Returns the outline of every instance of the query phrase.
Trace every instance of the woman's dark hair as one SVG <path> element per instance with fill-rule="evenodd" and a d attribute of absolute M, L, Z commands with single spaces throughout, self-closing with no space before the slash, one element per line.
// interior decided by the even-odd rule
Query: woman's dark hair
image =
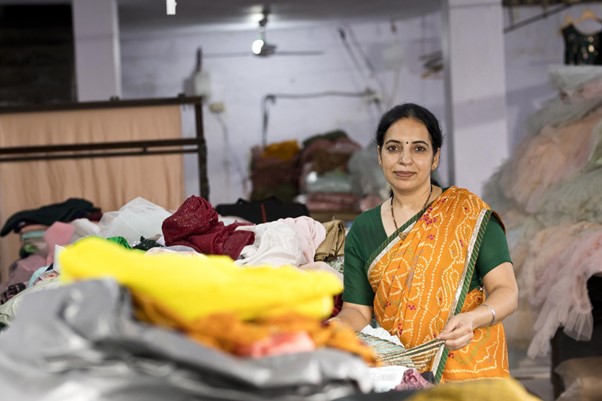
<path fill-rule="evenodd" d="M 420 122 L 426 127 L 431 139 L 434 154 L 441 148 L 443 141 L 443 136 L 440 129 L 438 120 L 428 109 L 413 103 L 406 103 L 396 106 L 389 110 L 381 117 L 376 134 L 376 142 L 379 147 L 383 146 L 386 131 L 396 122 L 405 118 L 410 118 Z"/>

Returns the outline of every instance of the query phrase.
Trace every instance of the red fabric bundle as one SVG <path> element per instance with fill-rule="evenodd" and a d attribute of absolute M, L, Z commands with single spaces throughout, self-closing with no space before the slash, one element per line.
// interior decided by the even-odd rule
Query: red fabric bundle
<path fill-rule="evenodd" d="M 236 260 L 245 246 L 254 243 L 254 233 L 249 231 L 235 231 L 235 228 L 246 223 L 234 223 L 227 226 L 218 220 L 218 214 L 209 202 L 203 198 L 193 195 L 186 200 L 173 215 L 163 221 L 162 228 L 166 246 L 181 245 L 188 246 L 203 254 L 214 255 L 227 255 Z"/>

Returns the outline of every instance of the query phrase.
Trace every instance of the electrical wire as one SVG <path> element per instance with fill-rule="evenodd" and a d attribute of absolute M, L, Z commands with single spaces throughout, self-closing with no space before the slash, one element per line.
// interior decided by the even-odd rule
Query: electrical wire
<path fill-rule="evenodd" d="M 341 41 L 355 68 L 363 78 L 365 82 L 370 82 L 370 77 L 365 75 L 364 70 L 361 65 L 360 61 L 356 57 L 355 53 L 347 39 L 346 29 L 348 28 L 339 27 L 338 30 Z M 382 115 L 383 111 L 379 101 L 376 97 L 374 102 L 377 108 L 377 112 L 379 116 Z"/>
<path fill-rule="evenodd" d="M 355 35 L 354 30 L 350 28 L 346 28 L 349 32 L 352 44 L 353 44 L 356 50 L 360 55 L 364 62 L 367 68 L 370 73 L 371 78 L 375 80 L 379 88 L 381 93 L 384 94 L 385 90 L 384 85 L 378 77 L 375 69 L 370 59 L 364 53 L 360 44 Z"/>
<path fill-rule="evenodd" d="M 355 54 L 357 52 L 361 57 L 369 73 L 369 76 L 364 78 L 368 81 L 373 79 L 376 83 L 384 100 L 385 109 L 392 107 L 394 97 L 398 89 L 399 85 L 401 70 L 401 61 L 393 73 L 393 84 L 389 93 L 387 94 L 386 88 L 382 81 L 378 77 L 376 70 L 372 62 L 363 51 L 359 42 L 352 28 L 347 27 L 343 28 L 339 27 L 338 31 L 345 49 L 351 58 L 355 67 L 362 72 L 363 70 Z M 394 35 L 397 31 L 393 21 L 391 21 L 391 31 Z M 351 41 L 351 45 L 348 41 L 346 31 L 348 31 Z M 379 114 L 384 113 L 379 103 Z M 396 39 L 394 43 L 398 42 Z"/>
<path fill-rule="evenodd" d="M 551 15 L 558 13 L 566 9 L 570 8 L 573 4 L 569 3 L 565 3 L 549 11 L 546 8 L 543 13 L 516 23 L 513 22 L 510 26 L 508 26 L 503 29 L 503 34 L 508 33 L 513 31 L 517 29 L 530 24 L 539 20 L 544 19 Z"/>
<path fill-rule="evenodd" d="M 401 72 L 403 64 L 402 58 L 400 58 L 396 67 L 393 71 L 393 83 L 389 94 L 384 93 L 383 96 L 385 107 L 388 111 L 393 105 L 394 98 L 397 93 L 399 89 L 399 85 L 401 78 Z M 390 30 L 393 36 L 394 36 L 392 41 L 393 45 L 401 46 L 399 39 L 396 35 L 397 35 L 397 29 L 394 20 L 391 20 Z"/>
<path fill-rule="evenodd" d="M 230 158 L 232 158 L 234 162 L 234 167 L 237 173 L 240 178 L 240 183 L 242 187 L 244 196 L 248 196 L 248 189 L 249 177 L 244 171 L 238 158 L 229 151 L 231 149 L 230 144 L 229 135 L 229 131 L 227 126 L 221 115 L 217 113 L 213 113 L 222 129 L 224 142 L 224 151 L 223 158 L 224 170 L 226 177 L 226 186 L 229 190 L 230 186 L 229 178 L 230 180 Z"/>
<path fill-rule="evenodd" d="M 341 41 L 354 66 L 360 73 L 364 73 L 360 63 L 357 58 L 347 39 L 346 33 L 344 28 L 340 27 L 336 30 L 338 30 L 339 36 L 341 39 Z"/>
<path fill-rule="evenodd" d="M 371 97 L 376 106 L 380 109 L 380 102 L 374 91 L 368 88 L 364 91 L 360 92 L 330 91 L 326 91 L 313 93 L 299 94 L 268 94 L 263 97 L 262 102 L 262 130 L 261 141 L 262 147 L 267 147 L 267 136 L 269 117 L 269 112 L 268 103 L 275 104 L 277 98 L 290 99 L 296 99 L 315 98 L 335 96 L 342 97 L 365 97 L 369 98 Z"/>

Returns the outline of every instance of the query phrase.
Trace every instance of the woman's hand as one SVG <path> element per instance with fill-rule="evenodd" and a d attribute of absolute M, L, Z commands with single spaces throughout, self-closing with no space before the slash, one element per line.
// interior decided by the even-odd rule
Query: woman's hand
<path fill-rule="evenodd" d="M 496 267 L 483 277 L 483 282 L 486 292 L 489 294 L 485 300 L 488 307 L 482 305 L 468 312 L 461 313 L 451 318 L 437 338 L 445 341 L 446 347 L 451 350 L 457 350 L 469 344 L 473 337 L 475 328 L 490 326 L 489 325 L 500 322 L 517 308 L 518 296 L 518 289 L 515 278 L 512 265 L 506 262 Z M 495 311 L 494 316 L 491 309 Z"/>
<path fill-rule="evenodd" d="M 370 324 L 373 312 L 373 308 L 365 305 L 355 304 L 347 302 L 343 302 L 342 308 L 339 314 L 328 320 L 333 321 L 337 321 L 349 326 L 359 333 L 365 326 Z"/>
<path fill-rule="evenodd" d="M 458 350 L 469 344 L 473 337 L 474 333 L 475 324 L 473 316 L 469 313 L 461 313 L 451 318 L 443 330 L 437 337 L 439 339 L 445 341 L 445 346 L 451 350 Z"/>

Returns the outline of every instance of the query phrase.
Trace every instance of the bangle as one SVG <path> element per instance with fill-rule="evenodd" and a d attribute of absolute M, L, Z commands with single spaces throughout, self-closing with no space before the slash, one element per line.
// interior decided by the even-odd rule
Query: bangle
<path fill-rule="evenodd" d="M 482 304 L 482 306 L 484 306 L 490 310 L 492 314 L 492 318 L 490 324 L 489 322 L 489 326 L 493 325 L 495 321 L 496 317 L 496 313 L 494 309 L 494 308 L 489 305 L 485 303 Z"/>

